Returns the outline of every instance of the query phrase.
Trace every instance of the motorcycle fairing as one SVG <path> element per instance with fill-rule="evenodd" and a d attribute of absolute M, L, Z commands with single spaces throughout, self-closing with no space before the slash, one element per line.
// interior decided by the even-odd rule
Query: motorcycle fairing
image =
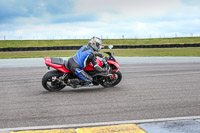
<path fill-rule="evenodd" d="M 93 65 L 91 61 L 84 69 L 84 71 L 94 71 Z M 97 59 L 96 61 L 99 66 L 101 67 L 103 65 L 100 59 Z"/>
<path fill-rule="evenodd" d="M 115 61 L 111 60 L 107 60 L 108 63 L 115 66 L 117 68 L 112 71 L 113 72 L 118 72 L 119 70 L 119 63 Z"/>

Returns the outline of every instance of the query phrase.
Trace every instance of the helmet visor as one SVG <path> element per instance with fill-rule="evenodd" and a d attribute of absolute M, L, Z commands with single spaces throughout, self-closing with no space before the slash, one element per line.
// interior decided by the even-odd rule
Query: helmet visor
<path fill-rule="evenodd" d="M 102 48 L 102 44 L 97 43 L 96 45 L 98 49 L 99 52 Z"/>

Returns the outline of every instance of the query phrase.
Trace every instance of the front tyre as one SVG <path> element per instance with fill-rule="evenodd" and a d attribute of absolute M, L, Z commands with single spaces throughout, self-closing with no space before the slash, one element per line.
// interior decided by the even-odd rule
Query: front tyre
<path fill-rule="evenodd" d="M 64 85 L 57 80 L 63 75 L 61 72 L 60 72 L 56 70 L 53 70 L 48 72 L 43 76 L 42 80 L 42 84 L 45 89 L 51 92 L 59 91 L 63 89 L 65 86 L 66 85 Z"/>
<path fill-rule="evenodd" d="M 104 87 L 111 87 L 115 86 L 121 81 L 122 77 L 122 75 L 120 71 L 112 73 L 112 76 L 107 76 L 99 83 Z"/>

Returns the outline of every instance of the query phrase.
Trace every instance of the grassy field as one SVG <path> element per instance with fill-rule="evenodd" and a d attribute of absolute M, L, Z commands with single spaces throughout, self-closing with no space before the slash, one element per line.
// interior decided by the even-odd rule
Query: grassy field
<path fill-rule="evenodd" d="M 132 49 L 115 49 L 111 50 L 107 49 L 102 50 L 102 52 L 107 51 L 115 52 L 117 57 L 118 56 L 193 56 L 200 57 L 200 47 L 197 47 L 193 48 L 162 48 Z M 75 40 L 38 40 L 40 41 L 34 40 L 5 40 L 7 41 L 1 40 L 0 43 L 0 48 L 15 47 L 40 47 L 61 46 L 80 46 L 86 44 L 87 44 L 88 40 L 84 39 L 81 40 L 79 39 Z M 103 43 L 105 46 L 110 44 L 115 45 L 141 45 L 162 44 L 179 44 L 196 43 L 200 43 L 200 37 L 187 37 L 185 38 L 168 38 L 146 39 L 105 39 L 104 38 Z M 69 57 L 74 55 L 77 51 L 78 50 L 61 50 L 57 51 L 30 51 L 8 52 L 0 52 L 0 59 L 19 58 L 28 58 L 47 57 L 45 56 L 52 57 Z"/>
<path fill-rule="evenodd" d="M 84 45 L 88 43 L 88 39 L 75 39 L 73 40 L 4 40 L 6 41 L 2 40 L 0 42 L 0 48 L 15 47 L 42 47 L 61 46 L 80 46 Z M 195 43 L 200 43 L 200 37 L 187 37 L 183 38 L 165 38 L 147 39 L 103 39 L 103 44 L 106 46 L 111 44 L 114 45 L 140 45 L 165 44 L 176 44 Z"/>
<path fill-rule="evenodd" d="M 144 49 L 113 49 L 111 50 L 105 49 L 100 52 L 102 53 L 106 51 L 115 52 L 115 56 L 187 56 L 200 57 L 200 47 L 195 47 L 197 48 L 162 48 Z M 57 51 L 33 51 L 9 52 L 0 52 L 0 59 L 19 58 L 28 58 L 47 57 L 70 57 L 74 55 L 77 51 L 78 50 L 61 50 Z"/>

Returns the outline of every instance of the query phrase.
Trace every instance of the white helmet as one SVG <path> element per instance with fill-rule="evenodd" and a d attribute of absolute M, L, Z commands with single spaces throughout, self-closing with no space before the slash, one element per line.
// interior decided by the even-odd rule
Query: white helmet
<path fill-rule="evenodd" d="M 88 45 L 91 46 L 95 51 L 99 52 L 101 50 L 102 46 L 102 40 L 99 38 L 97 37 L 93 37 L 89 40 Z"/>

